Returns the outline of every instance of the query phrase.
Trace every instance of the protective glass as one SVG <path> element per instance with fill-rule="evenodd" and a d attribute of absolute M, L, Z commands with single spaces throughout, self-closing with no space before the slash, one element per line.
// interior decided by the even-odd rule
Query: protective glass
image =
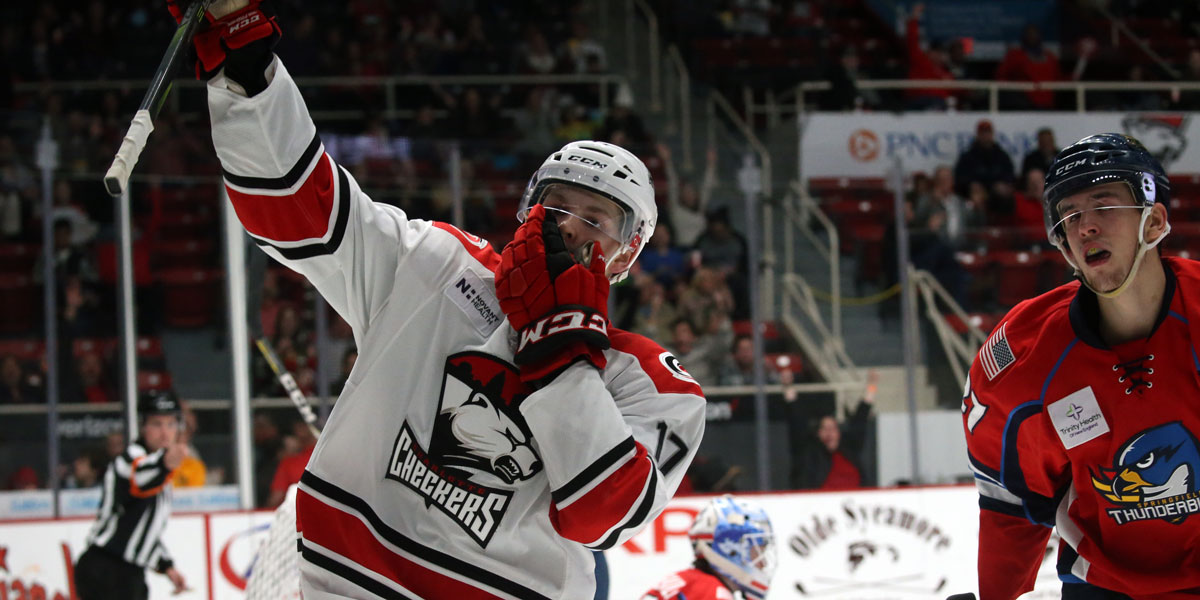
<path fill-rule="evenodd" d="M 608 208 L 600 204 L 609 201 L 592 198 L 580 198 L 576 195 L 568 195 L 557 192 L 556 188 L 561 188 L 564 184 L 551 184 L 545 191 L 540 202 L 545 207 L 547 218 L 554 218 L 560 226 L 568 219 L 576 219 L 602 236 L 614 242 L 613 247 L 621 247 L 628 242 L 622 234 L 631 220 L 622 208 L 614 202 Z M 517 218 L 524 223 L 532 206 L 521 208 Z"/>
<path fill-rule="evenodd" d="M 620 190 L 607 184 L 601 179 L 575 182 L 570 180 L 575 174 L 566 176 L 557 173 L 553 175 L 558 181 L 534 186 L 532 194 L 527 194 L 518 210 L 518 220 L 523 222 L 532 206 L 539 203 L 564 211 L 589 223 L 600 226 L 602 233 L 618 241 L 622 247 L 632 242 L 636 221 L 629 203 L 622 200 L 623 195 Z M 578 194 L 562 193 L 571 188 L 599 195 L 603 200 L 592 197 L 580 198 Z M 535 181 L 545 178 L 547 169 L 541 169 L 533 176 Z M 600 202 L 612 202 L 607 207 Z"/>
<path fill-rule="evenodd" d="M 1077 232 L 1086 215 L 1089 221 L 1094 219 L 1103 224 L 1111 221 L 1121 214 L 1117 209 L 1131 209 L 1142 210 L 1142 206 L 1126 205 L 1103 205 L 1074 209 L 1054 224 L 1052 230 L 1068 237 L 1074 236 Z"/>

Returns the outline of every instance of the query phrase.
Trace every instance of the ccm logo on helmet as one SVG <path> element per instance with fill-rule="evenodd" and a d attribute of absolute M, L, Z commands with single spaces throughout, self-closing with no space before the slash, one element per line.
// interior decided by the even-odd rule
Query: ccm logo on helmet
<path fill-rule="evenodd" d="M 594 159 L 585 156 L 575 155 L 569 155 L 566 161 L 573 162 L 577 162 L 586 165 L 598 168 L 602 170 L 607 168 L 606 164 Z"/>
<path fill-rule="evenodd" d="M 528 344 L 538 342 L 544 338 L 569 331 L 580 330 L 591 330 L 607 336 L 606 321 L 600 313 L 588 313 L 572 310 L 557 313 L 544 318 L 522 331 L 517 351 L 523 350 Z"/>
<path fill-rule="evenodd" d="M 1055 175 L 1058 175 L 1070 170 L 1075 167 L 1087 163 L 1086 159 L 1080 159 L 1076 161 L 1062 166 L 1055 170 Z"/>

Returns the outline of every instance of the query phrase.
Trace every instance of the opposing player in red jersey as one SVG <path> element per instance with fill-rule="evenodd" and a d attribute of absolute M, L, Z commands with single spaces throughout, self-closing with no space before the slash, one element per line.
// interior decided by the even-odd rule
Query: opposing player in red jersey
<path fill-rule="evenodd" d="M 760 599 L 766 596 L 775 567 L 774 536 L 769 519 L 762 509 L 748 502 L 726 495 L 712 501 L 697 517 L 688 534 L 695 553 L 693 567 L 670 575 L 642 596 L 642 600 L 732 600 L 736 596 Z"/>
<path fill-rule="evenodd" d="M 961 406 L 970 460 L 980 494 L 979 585 L 981 600 L 1011 599 L 1032 588 L 1052 527 L 1063 539 L 1057 561 L 1064 599 L 1135 597 L 1141 599 L 1196 598 L 1200 591 L 1200 443 L 1200 358 L 1195 346 L 1200 339 L 1200 263 L 1178 258 L 1162 258 L 1156 246 L 1168 233 L 1169 182 L 1162 166 L 1139 141 L 1124 135 L 1107 133 L 1087 137 L 1058 153 L 1047 175 L 1044 202 L 1048 237 L 1075 270 L 1078 280 L 1015 306 L 982 347 L 968 375 Z"/>

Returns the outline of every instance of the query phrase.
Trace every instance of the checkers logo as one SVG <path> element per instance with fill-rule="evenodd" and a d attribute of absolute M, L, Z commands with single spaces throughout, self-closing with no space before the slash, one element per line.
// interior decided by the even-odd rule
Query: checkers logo
<path fill-rule="evenodd" d="M 861 162 L 867 162 L 875 160 L 878 156 L 880 151 L 880 142 L 878 137 L 874 132 L 864 129 L 858 129 L 851 134 L 848 140 L 848 149 L 851 156 L 855 159 Z"/>

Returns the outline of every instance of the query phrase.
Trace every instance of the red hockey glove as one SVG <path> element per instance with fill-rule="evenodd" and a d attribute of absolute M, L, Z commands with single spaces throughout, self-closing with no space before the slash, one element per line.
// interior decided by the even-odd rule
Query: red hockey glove
<path fill-rule="evenodd" d="M 556 220 L 546 217 L 544 206 L 536 205 L 531 211 L 511 242 L 503 248 L 501 264 L 496 276 L 496 288 L 501 308 L 518 334 L 518 344 L 514 360 L 521 369 L 521 380 L 528 382 L 546 382 L 577 360 L 584 360 L 602 369 L 607 363 L 602 351 L 610 347 L 607 331 L 607 304 L 609 289 L 602 253 L 596 247 L 588 265 L 577 264 L 566 247 Z"/>
<path fill-rule="evenodd" d="M 250 0 L 247 5 L 218 19 L 211 12 L 206 15 L 208 22 L 200 26 L 193 39 L 193 46 L 196 61 L 195 70 L 198 79 L 210 79 L 224 64 L 228 53 L 245 47 L 256 41 L 265 40 L 265 49 L 267 55 L 282 36 L 274 14 L 262 0 Z M 167 0 L 168 8 L 178 24 L 182 18 L 181 0 Z"/>

